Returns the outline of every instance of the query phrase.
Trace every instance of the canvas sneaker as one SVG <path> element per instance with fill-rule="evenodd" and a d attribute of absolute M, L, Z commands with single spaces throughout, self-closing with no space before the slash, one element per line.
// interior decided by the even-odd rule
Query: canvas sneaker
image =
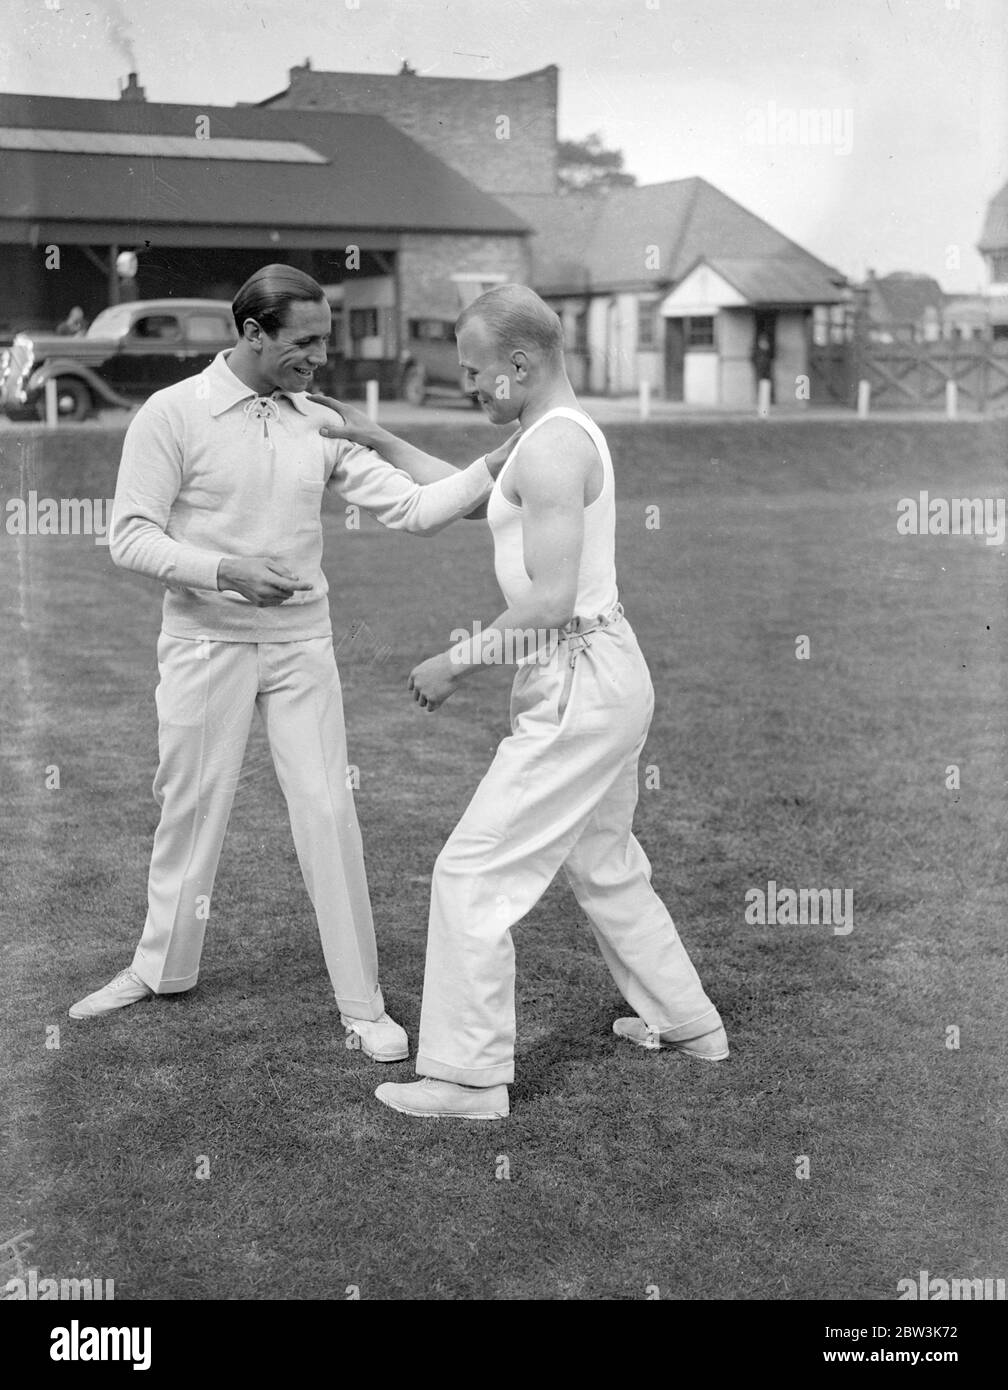
<path fill-rule="evenodd" d="M 720 1026 L 704 1035 L 693 1038 L 671 1040 L 660 1034 L 656 1045 L 654 1034 L 642 1019 L 635 1017 L 617 1019 L 613 1025 L 614 1033 L 640 1046 L 648 1048 L 669 1048 L 699 1059 L 714 1062 L 726 1059 L 729 1055 L 728 1041 L 724 1028 Z"/>
<path fill-rule="evenodd" d="M 77 1002 L 69 1010 L 69 1017 L 76 1019 L 98 1017 L 128 1006 L 153 995 L 154 991 L 142 981 L 132 968 L 127 968 L 119 973 L 106 985 Z"/>
<path fill-rule="evenodd" d="M 347 1032 L 346 1044 L 348 1048 L 360 1050 L 373 1060 L 381 1062 L 393 1062 L 407 1060 L 409 1053 L 408 1038 L 405 1030 L 384 1012 L 378 1020 L 372 1021 L 353 1018 L 340 1013 L 341 1022 Z"/>
<path fill-rule="evenodd" d="M 384 1104 L 401 1113 L 423 1118 L 458 1118 L 474 1120 L 494 1120 L 506 1118 L 509 1113 L 509 1098 L 507 1086 L 503 1084 L 491 1087 L 468 1087 L 433 1078 L 423 1078 L 419 1081 L 408 1083 L 384 1083 L 376 1089 L 375 1095 Z"/>

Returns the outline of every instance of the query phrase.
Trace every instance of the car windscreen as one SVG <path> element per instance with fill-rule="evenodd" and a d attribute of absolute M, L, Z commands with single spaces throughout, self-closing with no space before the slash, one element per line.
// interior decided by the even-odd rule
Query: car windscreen
<path fill-rule="evenodd" d="M 88 329 L 85 336 L 89 338 L 116 339 L 125 335 L 129 328 L 130 322 L 130 311 L 128 307 L 120 306 L 114 306 L 99 313 Z"/>

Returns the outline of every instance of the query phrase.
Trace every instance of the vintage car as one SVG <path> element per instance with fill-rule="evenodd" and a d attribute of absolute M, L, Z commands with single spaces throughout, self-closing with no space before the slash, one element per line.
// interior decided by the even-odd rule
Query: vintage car
<path fill-rule="evenodd" d="M 453 320 L 430 318 L 408 320 L 408 345 L 401 358 L 400 367 L 399 394 L 411 404 L 421 405 L 435 397 L 458 399 L 465 395 L 477 409 L 479 404 L 476 394 L 468 389 L 465 375 L 459 364 Z"/>
<path fill-rule="evenodd" d="M 131 408 L 158 390 L 204 369 L 218 352 L 233 346 L 237 337 L 229 303 L 218 299 L 137 300 L 113 306 L 99 313 L 83 336 L 69 337 L 52 333 L 20 332 L 0 355 L 0 409 L 13 418 L 45 417 L 45 382 L 55 379 L 58 416 L 63 421 L 81 421 L 97 409 L 112 407 Z"/>

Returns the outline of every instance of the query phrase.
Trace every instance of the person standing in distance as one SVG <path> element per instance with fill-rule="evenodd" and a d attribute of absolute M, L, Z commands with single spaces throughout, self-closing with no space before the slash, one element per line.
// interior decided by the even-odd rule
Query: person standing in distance
<path fill-rule="evenodd" d="M 241 287 L 232 305 L 239 343 L 218 355 L 204 372 L 154 394 L 140 409 L 126 433 L 114 504 L 110 551 L 115 564 L 159 580 L 166 588 L 158 650 L 159 763 L 153 791 L 161 810 L 150 865 L 146 921 L 131 966 L 70 1009 L 71 1018 L 94 1018 L 156 995 L 191 990 L 197 979 L 216 871 L 254 710 L 263 718 L 342 1024 L 374 1061 L 398 1061 L 409 1055 L 406 1032 L 385 1013 L 360 833 L 347 776 L 347 746 L 322 557 L 321 501 L 327 485 L 391 527 L 429 535 L 485 502 L 494 479 L 484 459 L 461 471 L 379 431 L 385 457 L 346 441 L 321 438 L 319 427 L 332 413 L 306 397 L 314 372 L 324 364 L 332 315 L 320 284 L 292 266 L 265 265 Z"/>

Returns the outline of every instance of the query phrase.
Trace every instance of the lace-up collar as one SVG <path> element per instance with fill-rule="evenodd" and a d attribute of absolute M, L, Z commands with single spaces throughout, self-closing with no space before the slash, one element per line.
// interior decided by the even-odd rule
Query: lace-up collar
<path fill-rule="evenodd" d="M 242 431 L 243 435 L 247 431 L 251 421 L 261 421 L 263 426 L 262 437 L 268 448 L 273 448 L 274 444 L 270 431 L 271 421 L 283 424 L 278 402 L 273 396 L 267 397 L 258 397 L 254 396 L 245 403 L 243 412 L 245 418 Z"/>
<path fill-rule="evenodd" d="M 210 414 L 215 418 L 245 400 L 243 431 L 248 428 L 250 420 L 262 421 L 262 439 L 271 447 L 270 423 L 279 423 L 286 428 L 279 406 L 279 398 L 285 399 L 302 415 L 309 416 L 311 408 L 304 394 L 279 390 L 270 396 L 260 397 L 234 374 L 227 362 L 226 353 L 222 350 L 204 372 L 198 389 L 201 393 L 206 382 L 204 397 L 209 396 Z"/>

